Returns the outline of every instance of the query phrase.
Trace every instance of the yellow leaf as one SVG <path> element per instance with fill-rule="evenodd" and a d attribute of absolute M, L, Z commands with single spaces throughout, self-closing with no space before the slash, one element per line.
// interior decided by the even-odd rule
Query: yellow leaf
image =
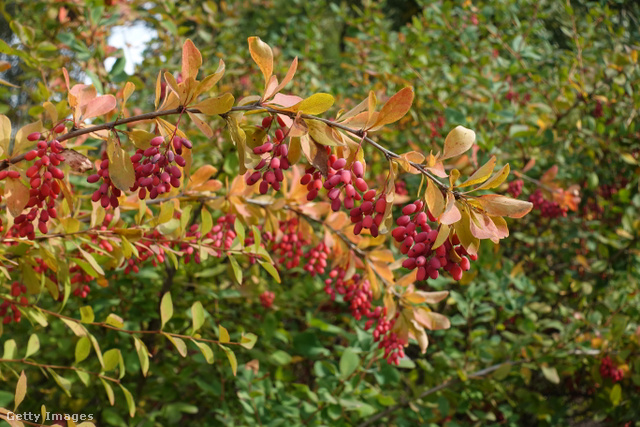
<path fill-rule="evenodd" d="M 315 115 L 320 114 L 328 110 L 333 104 L 335 100 L 332 95 L 325 93 L 317 93 L 305 99 L 299 103 L 288 109 L 295 112 L 301 112 L 306 114 Z"/>
<path fill-rule="evenodd" d="M 475 199 L 490 216 L 507 216 L 513 218 L 520 218 L 530 212 L 533 206 L 533 204 L 529 202 L 510 198 L 505 196 L 491 194 L 493 195 L 484 195 Z"/>
<path fill-rule="evenodd" d="M 135 85 L 131 82 L 127 82 L 123 90 L 123 108 L 129 98 L 135 90 Z"/>
<path fill-rule="evenodd" d="M 371 128 L 376 129 L 399 120 L 404 117 L 411 107 L 414 96 L 413 88 L 409 87 L 405 87 L 394 95 L 385 103 L 380 111 L 377 119 L 375 123 Z"/>
<path fill-rule="evenodd" d="M 134 129 L 126 134 L 127 135 L 136 148 L 144 150 L 150 147 L 150 140 L 156 136 L 156 135 L 141 129 Z"/>
<path fill-rule="evenodd" d="M 183 45 L 182 56 L 182 77 L 185 81 L 191 78 L 195 79 L 197 77 L 198 71 L 202 64 L 202 57 L 200 51 L 198 50 L 190 39 L 187 39 Z"/>
<path fill-rule="evenodd" d="M 188 114 L 191 119 L 198 128 L 203 134 L 209 138 L 213 138 L 213 131 L 211 127 L 203 120 L 199 117 L 200 115 L 190 112 L 188 112 Z"/>
<path fill-rule="evenodd" d="M 38 121 L 24 126 L 17 131 L 15 137 L 14 146 L 12 152 L 13 155 L 19 154 L 26 150 L 29 147 L 35 145 L 35 142 L 28 141 L 27 136 L 34 132 L 42 132 L 43 130 L 42 122 L 39 119 Z"/>
<path fill-rule="evenodd" d="M 132 187 L 135 181 L 135 172 L 129 154 L 123 150 L 120 146 L 111 136 L 107 141 L 107 152 L 109 160 L 109 175 L 113 184 L 122 191 L 129 191 L 130 187 Z"/>
<path fill-rule="evenodd" d="M 226 343 L 230 342 L 230 336 L 226 328 L 221 325 L 219 325 L 219 341 L 222 343 Z"/>
<path fill-rule="evenodd" d="M 475 132 L 462 126 L 457 126 L 446 137 L 444 145 L 444 151 L 441 160 L 458 156 L 469 150 L 472 146 L 475 140 Z"/>
<path fill-rule="evenodd" d="M 434 217 L 439 217 L 444 212 L 445 206 L 445 200 L 443 194 L 433 181 L 433 180 L 427 177 L 427 188 L 425 193 L 427 206 L 428 206 L 429 210 Z"/>
<path fill-rule="evenodd" d="M 322 145 L 329 146 L 340 146 L 345 145 L 341 140 L 336 139 L 333 129 L 324 123 L 316 120 L 304 120 L 308 128 L 308 132 L 311 137 L 316 142 Z"/>
<path fill-rule="evenodd" d="M 471 233 L 470 226 L 470 218 L 468 213 L 466 209 L 462 209 L 461 215 L 461 219 L 454 224 L 454 228 L 457 235 L 462 245 L 467 251 L 471 255 L 476 255 L 479 248 L 479 240 Z"/>
<path fill-rule="evenodd" d="M 510 168 L 509 164 L 506 164 L 503 168 L 480 186 L 473 190 L 483 190 L 495 188 L 501 185 L 505 181 L 509 174 Z"/>
<path fill-rule="evenodd" d="M 262 41 L 259 37 L 254 36 L 248 38 L 248 44 L 251 56 L 258 66 L 263 74 L 265 81 L 265 89 L 273 72 L 273 53 L 269 45 Z"/>
<path fill-rule="evenodd" d="M 438 234 L 432 246 L 432 249 L 435 250 L 445 242 L 449 235 L 450 228 L 449 225 L 443 223 L 439 225 Z"/>
<path fill-rule="evenodd" d="M 154 104 L 156 109 L 157 109 L 159 104 L 161 93 L 161 88 L 162 82 L 161 78 L 162 74 L 162 71 L 159 71 L 158 76 L 156 81 L 155 98 Z"/>
<path fill-rule="evenodd" d="M 7 153 L 9 148 L 10 143 L 11 131 L 12 133 L 11 127 L 11 123 L 8 117 L 4 115 L 0 115 L 0 155 Z"/>
<path fill-rule="evenodd" d="M 475 172 L 465 181 L 457 186 L 461 188 L 473 185 L 483 182 L 488 179 L 495 167 L 496 161 L 496 157 L 492 156 L 489 161 L 488 161 Z"/>
<path fill-rule="evenodd" d="M 206 77 L 200 82 L 198 84 L 196 88 L 194 97 L 198 97 L 199 95 L 208 91 L 221 79 L 224 74 L 225 70 L 225 65 L 224 60 L 220 59 L 218 67 L 215 73 L 210 75 Z"/>
<path fill-rule="evenodd" d="M 227 113 L 233 106 L 235 99 L 230 93 L 226 93 L 217 97 L 209 98 L 198 103 L 192 106 L 192 108 L 197 109 L 202 113 L 208 115 L 217 115 Z"/>

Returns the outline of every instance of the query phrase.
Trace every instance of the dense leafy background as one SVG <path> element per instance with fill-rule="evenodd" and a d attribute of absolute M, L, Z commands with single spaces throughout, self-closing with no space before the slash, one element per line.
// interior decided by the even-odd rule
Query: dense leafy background
<path fill-rule="evenodd" d="M 99 383 L 87 388 L 75 380 L 70 398 L 32 370 L 28 398 L 20 409 L 36 411 L 42 402 L 60 412 L 97 413 L 98 425 L 359 425 L 386 410 L 380 425 L 623 425 L 639 419 L 640 360 L 639 355 L 640 200 L 638 176 L 640 83 L 638 64 L 640 8 L 636 2 L 513 0 L 487 1 L 241 1 L 1 1 L 0 37 L 23 54 L 3 58 L 14 65 L 1 77 L 22 88 L 0 87 L 0 111 L 17 124 L 32 121 L 43 101 L 62 99 L 42 84 L 43 75 L 51 85 L 61 85 L 61 66 L 66 66 L 77 80 L 90 79 L 101 91 L 110 92 L 129 80 L 138 86 L 129 108 L 151 111 L 155 78 L 160 68 L 178 71 L 182 41 L 189 36 L 202 51 L 208 73 L 215 70 L 218 55 L 224 58 L 228 70 L 221 88 L 239 97 L 255 93 L 262 83 L 246 49 L 246 37 L 257 34 L 276 50 L 280 73 L 295 55 L 302 60 L 292 91 L 304 96 L 321 90 L 337 95 L 337 105 L 347 107 L 364 98 L 371 88 L 382 97 L 410 84 L 417 92 L 411 115 L 379 137 L 389 149 L 438 150 L 447 132 L 458 124 L 474 129 L 478 136 L 477 161 L 481 164 L 493 154 L 519 172 L 533 159 L 535 163 L 525 174 L 537 181 L 554 165 L 559 169 L 554 182 L 563 189 L 577 184 L 582 199 L 577 210 L 550 220 L 536 211 L 510 224 L 511 236 L 498 246 L 484 242 L 480 257 L 460 284 L 437 279 L 432 288 L 452 291 L 439 310 L 451 318 L 452 329 L 433 333 L 426 356 L 413 345 L 399 368 L 388 366 L 373 349 L 371 337 L 338 306 L 328 304 L 321 280 L 293 270 L 279 285 L 255 268 L 243 288 L 232 283 L 226 263 L 211 260 L 201 266 L 188 265 L 173 276 L 174 331 L 189 329 L 191 303 L 203 300 L 213 325 L 223 322 L 236 337 L 243 330 L 260 336 L 254 350 L 237 352 L 240 366 L 234 378 L 222 353 L 211 366 L 194 350 L 184 360 L 165 340 L 147 342 L 153 354 L 150 377 L 141 377 L 135 349 L 116 332 L 95 331 L 104 347 L 122 347 L 128 374 L 123 381 L 136 397 L 137 415 L 131 420 L 121 394 L 111 408 Z M 168 272 L 146 264 L 138 274 L 115 278 L 107 288 L 94 288 L 88 301 L 100 319 L 113 310 L 135 326 L 156 318 L 159 296 Z M 133 75 L 125 75 L 123 51 L 108 49 L 109 33 L 117 26 L 141 25 L 157 33 Z M 225 130 L 221 130 L 212 141 L 193 133 L 195 165 L 211 163 L 220 167 L 220 180 L 237 175 L 237 156 Z M 62 323 L 54 323 L 38 336 L 50 364 L 72 365 L 76 339 Z M 616 383 L 600 376 L 600 364 L 605 355 L 624 370 L 624 378 Z M 3 366 L 0 407 L 12 401 L 16 378 Z M 23 324 L 6 329 L 0 340 L 14 338 L 25 349 L 30 328 Z M 258 295 L 267 288 L 276 294 L 271 309 L 261 307 Z M 418 192 L 419 178 L 405 176 L 410 195 Z M 537 182 L 525 181 L 523 199 L 537 190 Z M 473 378 L 474 371 L 506 363 L 489 374 Z M 255 371 L 242 366 L 255 358 L 260 364 Z M 117 58 L 112 69 L 103 66 L 105 58 Z M 431 393 L 429 389 L 449 381 L 447 388 Z M 370 152 L 372 159 L 385 163 L 378 153 Z M 82 303 L 70 301 L 69 308 L 77 310 Z M 61 24 L 60 7 L 69 13 Z"/>

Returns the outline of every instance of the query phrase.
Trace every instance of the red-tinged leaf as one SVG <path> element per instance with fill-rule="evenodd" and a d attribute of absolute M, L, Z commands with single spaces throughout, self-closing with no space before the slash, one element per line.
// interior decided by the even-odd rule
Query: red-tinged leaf
<path fill-rule="evenodd" d="M 73 94 L 79 107 L 83 107 L 96 98 L 97 94 L 95 87 L 91 85 L 80 84 L 76 84 L 70 89 L 69 93 Z"/>
<path fill-rule="evenodd" d="M 342 141 L 336 137 L 336 133 L 331 127 L 324 123 L 316 120 L 305 120 L 308 130 L 309 136 L 316 142 L 322 145 L 327 146 L 340 146 L 345 145 Z"/>
<path fill-rule="evenodd" d="M 300 103 L 303 99 L 301 97 L 293 95 L 286 95 L 278 93 L 274 96 L 272 100 L 266 103 L 270 105 L 277 105 L 285 108 L 289 108 L 295 105 Z"/>
<path fill-rule="evenodd" d="M 102 95 L 92 100 L 87 104 L 82 118 L 86 119 L 101 116 L 106 114 L 115 109 L 117 103 L 116 98 L 112 95 Z"/>
<path fill-rule="evenodd" d="M 425 194 L 426 202 L 428 207 L 430 211 L 434 217 L 439 217 L 444 212 L 445 208 L 445 199 L 441 191 L 431 179 L 427 177 L 427 188 Z"/>
<path fill-rule="evenodd" d="M 449 329 L 451 325 L 448 318 L 441 314 L 429 311 L 423 308 L 416 308 L 414 311 L 414 317 L 416 321 L 425 327 L 430 330 L 434 330 Z"/>
<path fill-rule="evenodd" d="M 449 192 L 447 195 L 447 205 L 443 214 L 438 218 L 439 222 L 446 225 L 450 225 L 460 221 L 461 217 L 461 212 L 457 205 L 453 196 L 452 197 Z"/>
<path fill-rule="evenodd" d="M 233 106 L 235 99 L 230 93 L 226 93 L 217 97 L 211 98 L 206 99 L 192 106 L 195 109 L 197 109 L 204 114 L 209 115 L 218 115 L 226 113 L 230 111 Z"/>
<path fill-rule="evenodd" d="M 542 176 L 540 179 L 541 183 L 547 184 L 551 183 L 555 178 L 557 174 L 558 170 L 558 165 L 554 165 L 546 171 Z"/>
<path fill-rule="evenodd" d="M 487 180 L 490 176 L 495 168 L 496 160 L 495 156 L 493 156 L 486 163 L 475 171 L 467 180 L 457 186 L 460 188 L 463 188 L 469 186 L 475 185 L 483 182 Z"/>
<path fill-rule="evenodd" d="M 377 129 L 388 124 L 394 123 L 404 117 L 411 107 L 414 97 L 414 92 L 412 87 L 405 87 L 394 95 L 385 103 L 380 111 L 376 121 L 370 129 Z"/>
<path fill-rule="evenodd" d="M 411 320 L 412 327 L 411 330 L 413 336 L 419 344 L 422 354 L 426 353 L 429 343 L 428 337 L 422 326 L 415 320 Z"/>
<path fill-rule="evenodd" d="M 183 45 L 182 56 L 182 76 L 185 81 L 190 78 L 197 78 L 198 71 L 202 64 L 202 57 L 200 51 L 198 50 L 190 39 L 187 39 Z"/>
<path fill-rule="evenodd" d="M 443 154 L 441 158 L 442 160 L 458 156 L 469 150 L 472 146 L 475 140 L 475 132 L 462 126 L 456 126 L 447 136 L 445 140 Z"/>
<path fill-rule="evenodd" d="M 445 299 L 449 295 L 449 291 L 426 292 L 422 291 L 415 291 L 414 294 L 420 296 L 423 300 L 422 302 L 430 304 L 436 304 Z"/>
<path fill-rule="evenodd" d="M 479 214 L 471 210 L 472 219 L 470 222 L 470 230 L 473 236 L 481 240 L 484 239 L 491 239 L 494 243 L 498 243 L 501 238 L 507 237 L 499 230 L 491 219 L 491 218 L 484 214 Z"/>
<path fill-rule="evenodd" d="M 298 63 L 298 59 L 299 58 L 295 57 L 290 66 L 284 78 L 280 83 L 275 90 L 275 93 L 277 93 L 285 87 L 293 78 L 297 70 Z"/>
<path fill-rule="evenodd" d="M 273 53 L 269 45 L 262 41 L 259 37 L 254 36 L 248 38 L 248 44 L 251 56 L 259 67 L 264 77 L 265 83 L 265 89 L 273 72 Z"/>
<path fill-rule="evenodd" d="M 29 188 L 25 185 L 24 185 L 20 179 L 6 178 L 4 192 L 4 196 L 8 210 L 13 217 L 20 215 L 26 206 L 30 197 L 29 192 Z"/>
<path fill-rule="evenodd" d="M 530 212 L 533 206 L 533 204 L 529 202 L 515 199 L 500 195 L 483 195 L 475 199 L 479 202 L 488 215 L 493 216 L 505 216 L 513 218 L 520 218 Z"/>
<path fill-rule="evenodd" d="M 375 94 L 371 90 L 369 96 L 369 97 L 365 99 L 360 103 L 356 106 L 347 112 L 338 116 L 338 121 L 343 122 L 365 111 L 370 103 L 370 99 L 372 96 L 375 100 Z M 375 104 L 374 107 L 375 109 Z"/>

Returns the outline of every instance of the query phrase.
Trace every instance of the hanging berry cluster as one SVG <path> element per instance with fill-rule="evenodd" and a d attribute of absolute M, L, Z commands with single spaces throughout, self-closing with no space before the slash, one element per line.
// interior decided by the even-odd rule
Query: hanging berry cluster
<path fill-rule="evenodd" d="M 613 366 L 613 362 L 609 356 L 605 356 L 602 360 L 599 368 L 602 378 L 611 378 L 614 383 L 621 381 L 624 377 L 624 371 L 621 369 Z"/>
<path fill-rule="evenodd" d="M 284 177 L 283 172 L 289 169 L 290 165 L 287 157 L 288 153 L 288 147 L 284 142 L 286 135 L 286 125 L 279 116 L 277 120 L 279 127 L 275 130 L 273 140 L 270 134 L 266 136 L 266 141 L 260 146 L 253 148 L 253 153 L 257 155 L 261 156 L 261 160 L 255 167 L 253 173 L 247 173 L 245 178 L 248 185 L 254 185 L 259 182 L 259 190 L 260 194 L 266 194 L 270 186 L 276 191 L 280 190 Z M 268 133 L 273 123 L 273 117 L 269 116 L 263 119 L 261 126 L 256 126 L 260 130 L 266 130 Z"/>
<path fill-rule="evenodd" d="M 16 304 L 5 299 L 0 306 L 0 317 L 3 317 L 3 324 L 10 324 L 12 321 L 18 323 L 21 321 L 21 313 Z M 11 284 L 11 296 L 21 305 L 26 306 L 28 303 L 26 295 L 27 293 L 27 289 L 25 285 L 15 281 Z M 7 312 L 11 309 L 11 313 Z"/>
<path fill-rule="evenodd" d="M 138 191 L 139 199 L 144 200 L 148 194 L 151 199 L 155 199 L 160 195 L 167 193 L 173 188 L 180 188 L 181 168 L 186 165 L 186 161 L 182 155 L 184 149 L 192 149 L 192 142 L 184 138 L 175 135 L 166 143 L 164 137 L 156 136 L 150 140 L 150 147 L 144 150 L 138 149 L 131 159 L 133 163 L 135 174 L 135 182 L 130 191 Z"/>
<path fill-rule="evenodd" d="M 557 202 L 553 201 L 547 200 L 544 196 L 541 189 L 537 189 L 534 193 L 530 195 L 529 200 L 533 205 L 533 209 L 538 209 L 543 217 L 552 218 L 565 217 L 567 216 L 568 208 L 565 206 L 560 206 Z"/>
<path fill-rule="evenodd" d="M 366 331 L 376 324 L 373 333 L 374 341 L 379 342 L 378 347 L 384 350 L 384 357 L 388 363 L 398 365 L 400 359 L 404 357 L 404 344 L 392 330 L 395 323 L 395 318 L 388 320 L 386 307 L 380 307 L 372 308 L 373 293 L 369 281 L 364 279 L 359 273 L 348 277 L 344 268 L 336 268 L 330 271 L 329 276 L 325 281 L 325 291 L 334 301 L 337 294 L 342 295 L 343 301 L 348 303 L 352 315 L 356 320 L 360 320 L 364 317 L 368 319 L 364 326 Z"/>
<path fill-rule="evenodd" d="M 47 224 L 50 218 L 57 218 L 55 202 L 62 190 L 59 181 L 65 177 L 63 171 L 57 167 L 64 159 L 62 154 L 63 148 L 59 141 L 54 139 L 49 142 L 40 138 L 43 136 L 37 132 L 28 135 L 27 140 L 32 141 L 37 141 L 36 149 L 25 154 L 25 160 L 32 160 L 39 158 L 26 170 L 26 175 L 30 180 L 29 200 L 26 205 L 25 209 L 30 209 L 28 213 L 17 216 L 14 221 L 17 236 L 26 237 L 31 240 L 35 239 L 35 229 L 33 223 L 38 218 L 38 230 L 45 235 L 48 231 Z M 56 134 L 65 131 L 64 124 L 60 124 L 53 129 Z"/>
<path fill-rule="evenodd" d="M 401 243 L 400 248 L 401 252 L 409 257 L 403 261 L 402 266 L 411 270 L 417 269 L 416 280 L 421 281 L 428 278 L 437 279 L 442 269 L 450 273 L 454 280 L 461 280 L 463 271 L 470 270 L 470 260 L 466 251 L 460 244 L 459 239 L 454 234 L 441 245 L 434 249 L 433 246 L 438 236 L 438 229 L 432 229 L 427 222 L 429 219 L 434 222 L 436 218 L 430 217 L 430 213 L 423 211 L 424 204 L 420 199 L 403 207 L 402 211 L 403 215 L 396 220 L 397 227 L 392 231 L 392 235 L 397 242 Z M 478 255 L 471 255 L 470 258 L 475 261 Z"/>

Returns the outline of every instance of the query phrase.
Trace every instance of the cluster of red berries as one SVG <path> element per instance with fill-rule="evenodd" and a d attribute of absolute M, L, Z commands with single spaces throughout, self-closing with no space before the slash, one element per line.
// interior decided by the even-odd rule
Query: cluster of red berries
<path fill-rule="evenodd" d="M 624 371 L 621 369 L 613 366 L 613 362 L 609 356 L 605 356 L 602 360 L 600 366 L 600 373 L 603 378 L 611 378 L 614 383 L 622 380 L 624 376 Z"/>
<path fill-rule="evenodd" d="M 509 183 L 507 191 L 513 198 L 518 198 L 522 192 L 523 187 L 524 183 L 523 180 L 514 180 Z"/>
<path fill-rule="evenodd" d="M 212 247 L 218 248 L 216 256 L 220 258 L 224 252 L 230 249 L 237 234 L 236 233 L 234 227 L 235 220 L 236 218 L 234 214 L 228 214 L 218 218 L 216 223 L 206 237 L 213 240 Z"/>
<path fill-rule="evenodd" d="M 186 166 L 186 160 L 182 157 L 183 149 L 192 149 L 192 143 L 185 138 L 174 136 L 167 144 L 163 136 L 156 136 L 150 140 L 150 147 L 144 150 L 138 149 L 131 158 L 137 178 L 130 191 L 138 191 L 139 199 L 144 200 L 148 195 L 152 200 L 161 195 L 167 193 L 173 188 L 179 188 L 182 172 L 180 168 Z"/>
<path fill-rule="evenodd" d="M 201 262 L 200 253 L 194 249 L 190 242 L 191 241 L 200 239 L 202 235 L 199 229 L 199 224 L 192 224 L 187 230 L 185 236 L 185 240 L 180 245 L 180 249 L 184 254 L 184 260 L 185 264 L 189 264 L 191 260 L 191 257 L 193 257 L 195 263 L 198 264 Z"/>
<path fill-rule="evenodd" d="M 55 201 L 62 190 L 58 181 L 64 178 L 64 172 L 57 167 L 64 159 L 61 153 L 63 149 L 62 145 L 56 139 L 49 142 L 42 140 L 39 131 L 28 135 L 27 139 L 32 142 L 37 141 L 37 149 L 25 153 L 25 160 L 29 161 L 38 158 L 26 171 L 26 175 L 30 180 L 29 200 L 25 208 L 30 209 L 28 213 L 19 215 L 14 220 L 16 235 L 34 240 L 35 236 L 35 229 L 33 222 L 38 218 L 38 230 L 45 235 L 48 231 L 47 221 L 51 218 L 57 218 L 57 213 L 55 206 Z M 54 127 L 54 132 L 59 133 L 65 130 L 64 124 Z M 6 176 L 16 179 L 16 171 L 8 171 Z"/>
<path fill-rule="evenodd" d="M 306 261 L 305 266 L 302 268 L 306 271 L 313 277 L 319 274 L 324 274 L 326 270 L 328 264 L 327 262 L 329 254 L 329 249 L 325 243 L 323 241 L 317 245 L 309 250 L 305 255 Z"/>
<path fill-rule="evenodd" d="M 21 313 L 15 303 L 13 303 L 5 299 L 0 306 L 0 317 L 3 317 L 3 324 L 8 324 L 13 321 L 17 323 L 21 321 Z M 14 301 L 19 302 L 20 305 L 26 306 L 28 303 L 26 295 L 27 289 L 25 285 L 16 281 L 12 283 L 11 290 L 11 296 L 14 297 Z M 12 314 L 8 313 L 9 309 L 11 310 Z"/>
<path fill-rule="evenodd" d="M 304 234 L 299 226 L 299 221 L 297 217 L 293 217 L 285 221 L 280 221 L 280 229 L 282 236 L 279 240 L 274 242 L 271 249 L 277 264 L 284 267 L 288 270 L 290 270 L 300 265 L 300 261 L 303 256 L 303 247 L 311 243 Z"/>
<path fill-rule="evenodd" d="M 603 115 L 604 115 L 602 102 L 598 100 L 596 103 L 594 110 L 592 112 L 592 117 L 597 118 L 603 117 Z"/>
<path fill-rule="evenodd" d="M 531 94 L 527 93 L 523 96 L 521 100 L 520 99 L 520 94 L 517 93 L 512 90 L 509 90 L 505 96 L 505 98 L 509 101 L 515 101 L 520 103 L 520 105 L 524 105 L 531 100 Z"/>
<path fill-rule="evenodd" d="M 360 320 L 364 317 L 368 319 L 365 325 L 366 331 L 376 324 L 373 334 L 375 342 L 379 342 L 379 348 L 384 350 L 384 358 L 390 363 L 399 364 L 399 360 L 404 356 L 403 344 L 395 333 L 391 331 L 395 322 L 395 318 L 388 321 L 386 307 L 380 307 L 372 308 L 373 293 L 368 280 L 365 280 L 359 273 L 347 278 L 345 268 L 336 268 L 330 271 L 329 276 L 325 281 L 325 291 L 333 301 L 338 293 L 342 296 L 344 302 L 348 303 L 352 315 L 356 320 Z"/>
<path fill-rule="evenodd" d="M 90 288 L 88 283 L 92 281 L 93 277 L 85 272 L 79 266 L 75 265 L 68 270 L 71 276 L 70 282 L 75 288 L 72 293 L 75 296 L 82 298 L 86 298 L 90 292 Z"/>
<path fill-rule="evenodd" d="M 114 186 L 109 175 L 109 160 L 106 151 L 102 155 L 102 160 L 100 164 L 100 169 L 97 174 L 92 174 L 87 178 L 87 182 L 91 183 L 95 183 L 102 179 L 102 183 L 98 189 L 92 194 L 92 202 L 100 202 L 102 207 L 106 209 L 110 206 L 116 209 L 119 205 L 118 197 L 121 195 L 121 190 Z"/>
<path fill-rule="evenodd" d="M 406 268 L 412 270 L 417 268 L 417 274 L 416 278 L 419 282 L 428 278 L 435 279 L 439 277 L 439 270 L 443 269 L 449 272 L 454 280 L 460 280 L 464 271 L 470 270 L 470 260 L 466 251 L 455 234 L 441 245 L 433 250 L 433 245 L 438 235 L 437 229 L 431 229 L 426 220 L 436 221 L 428 212 L 423 211 L 424 204 L 420 199 L 403 207 L 402 211 L 403 215 L 396 220 L 397 227 L 392 231 L 392 236 L 400 244 L 400 252 L 409 256 L 401 264 Z M 473 255 L 469 257 L 475 261 L 478 255 Z"/>
<path fill-rule="evenodd" d="M 533 205 L 533 208 L 540 210 L 542 216 L 549 218 L 566 217 L 568 211 L 567 207 L 561 206 L 556 202 L 545 199 L 541 189 L 537 189 L 534 193 L 530 195 L 529 200 Z"/>
<path fill-rule="evenodd" d="M 260 194 L 266 194 L 270 186 L 277 192 L 281 187 L 281 184 L 284 179 L 283 171 L 289 169 L 290 165 L 287 157 L 288 153 L 288 146 L 282 142 L 287 138 L 284 129 L 286 125 L 279 116 L 277 120 L 280 127 L 275 130 L 273 141 L 270 135 L 266 135 L 266 141 L 260 146 L 253 148 L 253 153 L 262 157 L 260 162 L 255 167 L 253 172 L 246 174 L 245 178 L 247 185 L 253 185 L 260 182 L 259 189 Z M 268 131 L 271 127 L 273 120 L 272 116 L 263 118 L 262 125 L 257 127 Z"/>
<path fill-rule="evenodd" d="M 264 291 L 260 296 L 260 302 L 263 307 L 267 309 L 271 307 L 273 304 L 275 298 L 275 294 L 273 292 L 269 291 Z"/>
<path fill-rule="evenodd" d="M 439 115 L 436 120 L 432 121 L 429 123 L 430 127 L 431 135 L 430 133 L 430 138 L 440 137 L 441 136 L 440 131 L 444 126 L 445 124 L 445 120 L 444 116 Z"/>
<path fill-rule="evenodd" d="M 409 193 L 406 184 L 406 182 L 401 180 L 397 180 L 394 182 L 394 186 L 395 194 L 400 195 L 408 195 Z"/>
<path fill-rule="evenodd" d="M 138 251 L 138 256 L 136 259 L 132 258 L 128 259 L 125 263 L 125 274 L 129 274 L 130 272 L 139 273 L 139 265 L 151 258 L 152 265 L 156 267 L 163 264 L 165 260 L 165 250 L 163 246 L 165 238 L 157 229 L 144 235 L 143 239 L 154 242 L 155 244 L 153 249 L 145 245 L 137 245 Z"/>

